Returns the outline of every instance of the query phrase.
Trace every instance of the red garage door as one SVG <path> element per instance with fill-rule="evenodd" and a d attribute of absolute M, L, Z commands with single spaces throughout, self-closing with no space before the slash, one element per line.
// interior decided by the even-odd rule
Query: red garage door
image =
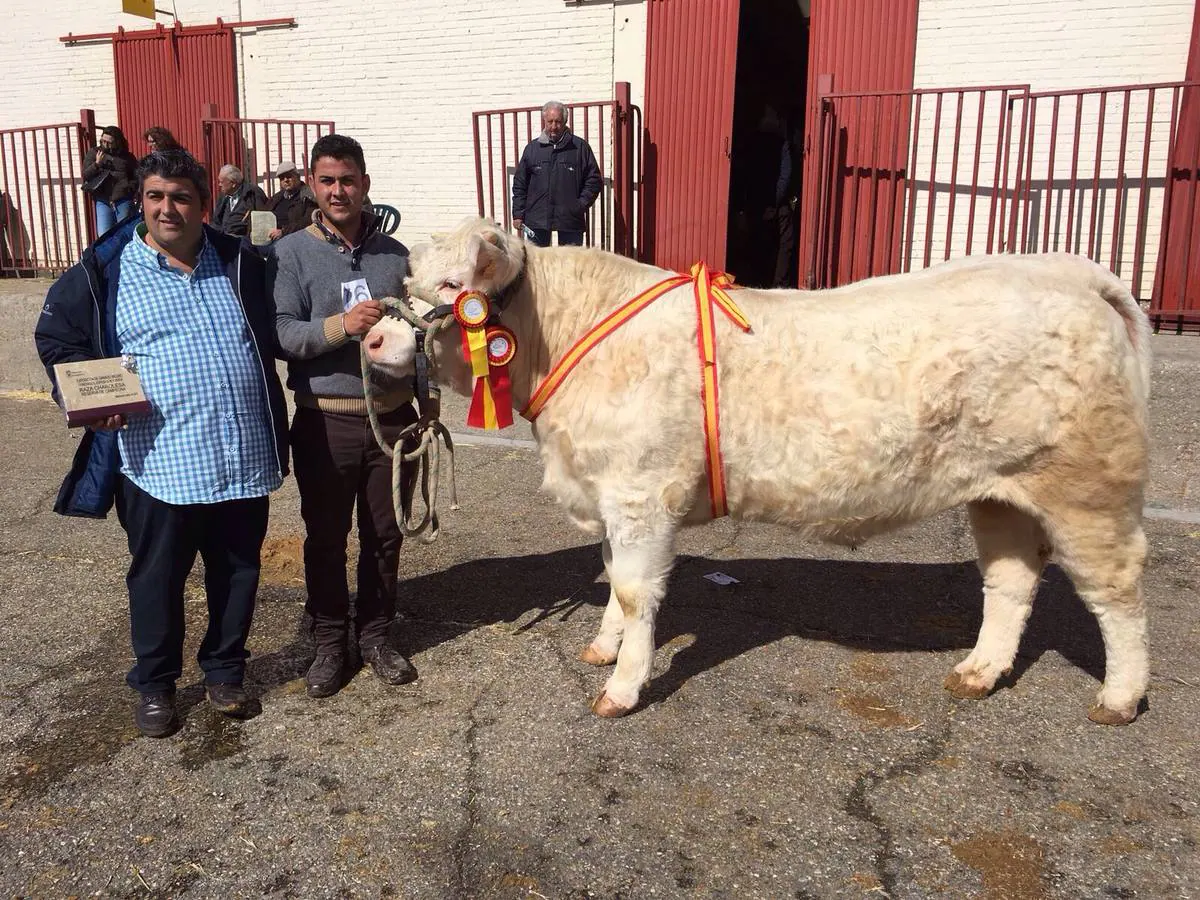
<path fill-rule="evenodd" d="M 1200 220 L 1200 0 L 1197 1 L 1185 78 L 1189 86 L 1183 87 L 1175 139 L 1171 149 L 1167 178 L 1161 255 L 1159 259 L 1151 313 L 1162 318 L 1155 321 L 1161 326 L 1186 325 L 1194 329 L 1200 322 Z M 1177 313 L 1173 321 L 1169 313 Z"/>
<path fill-rule="evenodd" d="M 644 219 L 645 259 L 660 266 L 685 271 L 699 259 L 718 269 L 725 267 L 734 93 L 740 0 L 652 0 L 648 7 L 647 60 L 644 161 L 646 197 Z"/>
<path fill-rule="evenodd" d="M 113 36 L 117 97 L 118 119 L 135 155 L 141 155 L 149 149 L 141 136 L 147 127 L 158 125 L 168 128 L 180 143 L 199 158 L 203 153 L 202 113 L 207 104 L 215 104 L 218 118 L 236 118 L 237 110 L 233 31 L 229 25 L 166 28 L 160 25 L 155 29 L 129 32 L 121 31 Z"/>
<path fill-rule="evenodd" d="M 899 245 L 901 216 L 876 216 L 876 234 L 854 242 L 854 230 L 873 220 L 869 212 L 874 204 L 903 202 L 905 151 L 888 143 L 897 134 L 906 142 L 909 124 L 908 98 L 893 98 L 885 108 L 861 103 L 844 103 L 835 122 L 826 121 L 827 134 L 822 135 L 818 93 L 909 92 L 913 86 L 918 0 L 813 0 L 811 10 L 800 251 L 802 281 L 810 262 L 821 192 L 827 190 L 822 227 L 827 232 L 827 265 L 843 282 L 887 269 L 884 261 L 892 257 Z M 817 173 L 822 139 L 836 163 L 832 171 Z"/>

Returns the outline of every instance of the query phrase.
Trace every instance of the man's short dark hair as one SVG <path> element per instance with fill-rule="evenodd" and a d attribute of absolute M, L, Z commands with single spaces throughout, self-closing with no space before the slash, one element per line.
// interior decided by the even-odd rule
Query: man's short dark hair
<path fill-rule="evenodd" d="M 323 136 L 314 143 L 310 156 L 310 169 L 314 171 L 318 160 L 323 157 L 330 157 L 340 161 L 350 160 L 358 166 L 361 174 L 366 174 L 365 161 L 361 145 L 354 139 L 347 136 L 334 133 Z"/>
<path fill-rule="evenodd" d="M 147 177 L 156 176 L 166 179 L 190 179 L 196 187 L 202 205 L 207 206 L 210 191 L 207 172 L 204 168 L 190 153 L 182 149 L 173 149 L 153 152 L 143 157 L 139 162 L 136 172 L 138 180 L 138 191 L 141 195 Z"/>

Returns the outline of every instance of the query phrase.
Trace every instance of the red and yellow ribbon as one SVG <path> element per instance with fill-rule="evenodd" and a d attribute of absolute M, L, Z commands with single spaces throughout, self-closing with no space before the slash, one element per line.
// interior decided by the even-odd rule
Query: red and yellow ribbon
<path fill-rule="evenodd" d="M 453 306 L 454 317 L 460 326 L 463 356 L 470 366 L 473 376 L 479 378 L 487 375 L 489 370 L 486 349 L 486 336 L 484 327 L 490 314 L 490 304 L 486 295 L 477 291 L 464 291 L 458 295 Z"/>
<path fill-rule="evenodd" d="M 488 370 L 485 375 L 476 379 L 466 424 L 472 427 L 495 429 L 506 427 L 513 424 L 511 383 L 507 366 L 515 355 L 517 345 L 515 335 L 504 326 L 497 325 L 486 328 L 485 352 Z"/>
<path fill-rule="evenodd" d="M 536 389 L 520 415 L 532 421 L 540 414 L 548 401 L 579 362 L 599 343 L 661 296 L 682 285 L 692 282 L 698 318 L 697 341 L 701 365 L 701 399 L 703 408 L 706 458 L 712 513 L 716 519 L 728 513 L 722 457 L 720 453 L 717 348 L 713 309 L 715 304 L 741 331 L 750 332 L 750 323 L 726 292 L 736 287 L 730 275 L 710 271 L 702 261 L 692 267 L 689 275 L 671 276 L 643 291 L 604 318 L 574 344 Z"/>

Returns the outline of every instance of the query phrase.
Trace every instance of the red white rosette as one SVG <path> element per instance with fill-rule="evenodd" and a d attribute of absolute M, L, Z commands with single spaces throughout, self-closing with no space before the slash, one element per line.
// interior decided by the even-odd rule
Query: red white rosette
<path fill-rule="evenodd" d="M 514 333 L 509 329 L 501 325 L 494 325 L 486 329 L 487 351 L 488 364 L 492 367 L 499 367 L 507 365 L 513 358 L 517 350 L 517 341 Z"/>
<path fill-rule="evenodd" d="M 490 315 L 490 303 L 486 295 L 478 291 L 464 291 L 458 295 L 454 303 L 454 316 L 457 322 L 464 328 L 480 328 L 485 324 Z"/>

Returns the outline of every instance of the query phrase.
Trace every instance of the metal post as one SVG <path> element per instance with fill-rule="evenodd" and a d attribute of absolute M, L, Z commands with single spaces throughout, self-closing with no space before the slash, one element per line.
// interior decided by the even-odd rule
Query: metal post
<path fill-rule="evenodd" d="M 633 187 L 632 167 L 633 157 L 634 125 L 631 107 L 631 84 L 627 82 L 616 82 L 614 92 L 613 133 L 614 251 L 627 256 L 633 256 L 632 235 Z"/>
<path fill-rule="evenodd" d="M 79 138 L 81 166 L 82 172 L 82 160 L 88 152 L 96 147 L 97 143 L 96 135 L 97 129 L 94 110 L 85 108 L 80 110 L 80 125 Z M 84 195 L 88 202 L 83 203 L 84 209 L 83 227 L 86 238 L 85 244 L 90 244 L 95 241 L 96 237 L 95 203 L 91 201 L 90 195 Z M 78 215 L 75 228 L 79 228 Z"/>

